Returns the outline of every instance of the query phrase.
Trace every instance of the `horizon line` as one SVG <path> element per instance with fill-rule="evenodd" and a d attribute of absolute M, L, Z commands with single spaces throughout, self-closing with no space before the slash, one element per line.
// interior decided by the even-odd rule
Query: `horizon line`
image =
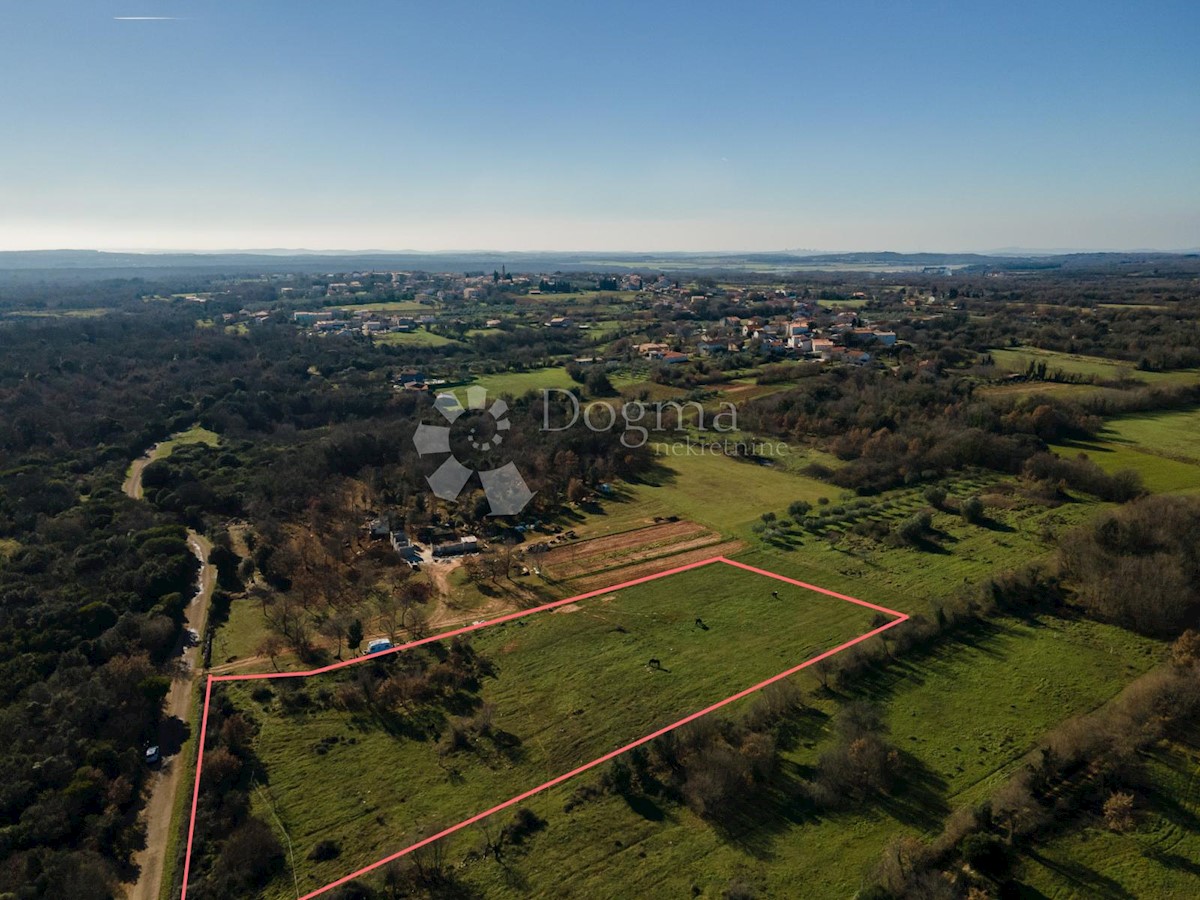
<path fill-rule="evenodd" d="M 922 249 L 918 250 L 872 249 L 820 249 L 798 248 L 754 249 L 706 249 L 668 250 L 623 248 L 611 249 L 582 248 L 568 249 L 527 249 L 459 248 L 425 249 L 270 247 L 219 248 L 112 248 L 60 247 L 0 248 L 0 254 L 31 253 L 86 253 L 152 256 L 179 255 L 294 255 L 339 256 L 362 255 L 404 255 L 427 256 L 468 255 L 564 255 L 716 256 L 740 257 L 757 255 L 816 256 L 891 254 L 910 256 L 922 255 L 963 256 L 1060 256 L 1082 254 L 1145 254 L 1188 255 L 1200 253 L 1200 247 L 1165 249 L 1145 247 L 1123 248 L 1064 248 L 1008 247 L 989 249 Z"/>

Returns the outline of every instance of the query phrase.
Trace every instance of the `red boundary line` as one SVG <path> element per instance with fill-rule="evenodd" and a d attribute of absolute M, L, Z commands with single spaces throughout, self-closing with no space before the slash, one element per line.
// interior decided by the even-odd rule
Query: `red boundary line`
<path fill-rule="evenodd" d="M 240 681 L 311 676 L 374 660 L 429 643 L 449 638 L 715 563 L 722 563 L 874 610 L 895 617 L 893 620 L 668 725 L 443 830 L 298 898 L 308 900 L 346 883 L 606 762 L 622 754 L 702 717 L 902 623 L 910 618 L 908 614 L 720 556 L 716 556 L 571 597 L 417 640 L 381 652 L 354 658 L 311 670 L 237 675 L 211 675 L 207 678 L 184 866 L 181 900 L 186 900 L 209 708 L 213 682 Z"/>

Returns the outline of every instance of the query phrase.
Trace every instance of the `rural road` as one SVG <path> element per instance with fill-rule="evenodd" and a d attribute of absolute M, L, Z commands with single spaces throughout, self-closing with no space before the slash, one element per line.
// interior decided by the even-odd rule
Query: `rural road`
<path fill-rule="evenodd" d="M 175 742 L 164 736 L 160 744 L 165 752 L 158 771 L 152 774 L 149 781 L 149 794 L 143 816 L 146 828 L 146 847 L 134 855 L 134 862 L 139 871 L 138 881 L 126 893 L 128 900 L 159 900 L 169 841 L 172 813 L 185 766 L 176 742 L 189 724 L 194 685 L 200 674 L 197 665 L 201 649 L 199 641 L 189 641 L 186 632 L 177 650 L 171 685 L 165 701 L 162 731 L 177 735 Z M 187 533 L 188 546 L 201 564 L 196 592 L 185 611 L 186 626 L 203 636 L 212 595 L 216 581 L 216 569 L 210 562 L 211 542 L 190 528 Z M 147 455 L 133 463 L 123 487 L 125 493 L 136 500 L 142 497 L 141 475 L 151 456 Z M 193 728 L 190 733 L 198 735 L 198 728 Z"/>

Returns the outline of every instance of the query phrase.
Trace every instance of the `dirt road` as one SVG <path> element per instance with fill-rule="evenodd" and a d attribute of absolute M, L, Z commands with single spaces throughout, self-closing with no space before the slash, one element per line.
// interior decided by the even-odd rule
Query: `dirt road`
<path fill-rule="evenodd" d="M 151 778 L 147 803 L 142 815 L 146 826 L 146 848 L 135 855 L 134 862 L 139 870 L 139 879 L 127 893 L 128 900 L 159 900 L 174 801 L 179 792 L 185 766 L 177 739 L 187 724 L 191 736 L 198 735 L 198 723 L 189 723 L 194 684 L 200 674 L 197 665 L 200 655 L 200 641 L 188 641 L 185 633 L 185 644 L 176 658 L 171 687 L 165 700 L 162 745 L 164 756 L 160 768 Z M 203 636 L 210 601 L 216 580 L 216 568 L 208 562 L 211 545 L 205 538 L 189 530 L 187 542 L 201 564 L 197 590 L 186 611 L 187 627 Z"/>
<path fill-rule="evenodd" d="M 127 900 L 158 900 L 161 892 L 174 802 L 181 788 L 181 779 L 186 769 L 179 744 L 184 734 L 198 735 L 198 723 L 189 722 L 194 684 L 199 677 L 200 641 L 190 640 L 186 630 L 174 660 L 171 685 L 165 701 L 163 723 L 159 730 L 164 759 L 149 781 L 149 793 L 143 817 L 146 827 L 146 847 L 135 855 L 134 862 L 139 871 L 138 881 L 127 890 Z M 211 598 L 216 582 L 216 569 L 209 561 L 212 546 L 206 538 L 188 529 L 188 545 L 201 564 L 196 591 L 185 612 L 186 627 L 203 637 Z M 123 486 L 124 493 L 136 500 L 142 497 L 141 474 L 151 458 L 150 453 L 133 463 Z"/>
<path fill-rule="evenodd" d="M 143 495 L 142 480 L 142 475 L 145 468 L 153 459 L 152 455 L 157 448 L 157 444 L 142 457 L 134 461 L 130 467 L 122 487 L 123 492 L 133 499 L 142 499 Z"/>

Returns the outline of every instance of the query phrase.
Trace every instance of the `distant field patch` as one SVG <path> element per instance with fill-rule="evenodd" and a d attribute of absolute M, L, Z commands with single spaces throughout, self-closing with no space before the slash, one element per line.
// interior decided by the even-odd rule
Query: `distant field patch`
<path fill-rule="evenodd" d="M 378 343 L 390 346 L 411 346 L 434 347 L 444 346 L 459 343 L 452 339 L 437 333 L 422 329 L 411 332 L 390 332 L 374 335 L 374 340 Z"/>
<path fill-rule="evenodd" d="M 168 457 L 180 446 L 190 444 L 204 444 L 214 448 L 220 444 L 220 438 L 218 434 L 199 425 L 196 425 L 187 430 L 176 434 L 167 440 L 159 443 L 152 453 L 152 458 L 156 460 Z"/>
<path fill-rule="evenodd" d="M 781 509 L 794 500 L 806 500 L 814 503 L 823 497 L 830 500 L 842 493 L 840 488 L 787 470 L 783 461 L 776 465 L 764 465 L 723 455 L 664 455 L 660 446 L 659 466 L 643 480 L 642 484 L 628 486 L 628 503 L 625 508 L 630 516 L 645 521 L 646 517 L 675 515 L 704 524 L 726 534 L 737 533 L 758 519 L 764 511 Z M 623 513 L 620 506 L 609 505 L 610 522 Z"/>
<path fill-rule="evenodd" d="M 1057 445 L 1054 449 L 1063 456 L 1075 456 L 1082 452 L 1108 472 L 1131 469 L 1138 472 L 1149 489 L 1156 492 L 1200 492 L 1200 410 L 1170 411 L 1122 417 L 1108 420 L 1099 440 L 1092 442 L 1074 442 Z"/>
<path fill-rule="evenodd" d="M 601 305 L 626 303 L 637 296 L 638 291 L 582 291 L 566 293 L 547 293 L 522 295 L 517 298 L 517 303 L 545 303 L 549 302 L 559 304 L 588 304 Z"/>
<path fill-rule="evenodd" d="M 995 362 L 997 368 L 1014 373 L 1024 373 L 1031 364 L 1035 365 L 1046 364 L 1047 372 L 1098 378 L 1105 381 L 1127 379 L 1132 379 L 1151 384 L 1179 384 L 1192 383 L 1200 379 L 1200 373 L 1195 370 L 1181 370 L 1165 372 L 1139 371 L 1133 362 L 1026 347 L 995 349 L 989 351 Z"/>
<path fill-rule="evenodd" d="M 82 308 L 80 309 L 56 309 L 34 310 L 29 309 L 4 311 L 3 315 L 26 318 L 92 318 L 104 316 L 115 311 L 110 308 Z"/>
<path fill-rule="evenodd" d="M 536 392 L 546 388 L 569 388 L 578 386 L 562 367 L 551 367 L 520 372 L 505 372 L 480 376 L 471 383 L 485 387 L 490 395 L 506 394 L 517 398 L 532 391 Z"/>
<path fill-rule="evenodd" d="M 429 312 L 431 306 L 415 301 L 388 301 L 373 303 L 369 302 L 328 307 L 325 309 L 349 312 L 353 312 L 361 310 L 384 313 L 423 312 Z"/>

